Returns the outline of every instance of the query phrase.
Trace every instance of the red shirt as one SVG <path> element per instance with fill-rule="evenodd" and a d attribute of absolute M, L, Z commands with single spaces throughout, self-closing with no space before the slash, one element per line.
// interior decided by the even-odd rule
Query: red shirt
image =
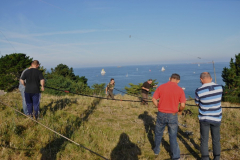
<path fill-rule="evenodd" d="M 159 86 L 156 90 L 153 96 L 156 100 L 159 99 L 158 108 L 159 111 L 165 113 L 177 113 L 178 111 L 178 107 L 179 103 L 185 103 L 186 101 L 185 93 L 184 92 L 182 88 L 178 86 L 178 84 L 174 82 L 170 82 L 170 81 L 166 83 Z"/>

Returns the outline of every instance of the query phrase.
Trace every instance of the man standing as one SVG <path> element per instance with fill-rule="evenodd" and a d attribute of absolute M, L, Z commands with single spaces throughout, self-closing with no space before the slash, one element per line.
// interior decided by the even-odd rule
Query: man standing
<path fill-rule="evenodd" d="M 20 80 L 19 79 L 19 89 L 21 93 L 22 99 L 23 111 L 25 115 L 28 115 L 27 104 L 26 106 L 25 95 L 25 86 L 23 85 L 22 84 Z M 22 75 L 26 72 L 24 71 L 26 71 L 31 68 L 29 67 L 30 68 L 26 68 L 22 73 L 20 77 L 21 80 Z"/>
<path fill-rule="evenodd" d="M 155 87 L 157 87 L 157 85 L 155 86 L 150 85 L 152 84 L 152 79 L 147 80 L 149 81 L 144 82 L 141 88 L 142 88 L 142 100 L 141 104 L 146 105 L 144 104 L 148 104 L 148 97 L 149 89 Z"/>
<path fill-rule="evenodd" d="M 165 126 L 168 126 L 169 139 L 170 143 L 171 156 L 173 160 L 181 158 L 180 157 L 180 151 L 179 146 L 177 142 L 178 122 L 178 115 L 181 115 L 185 107 L 186 97 L 185 99 L 185 94 L 182 88 L 177 85 L 180 81 L 180 76 L 174 72 L 169 79 L 170 81 L 166 83 L 159 86 L 155 92 L 153 96 L 152 100 L 154 104 L 158 109 L 157 117 L 155 129 L 155 146 L 153 150 L 157 157 L 160 151 L 160 146 Z M 159 99 L 159 103 L 158 104 L 157 99 Z M 178 107 L 178 106 L 180 102 L 180 107 Z"/>
<path fill-rule="evenodd" d="M 114 99 L 113 91 L 115 84 L 115 82 L 113 78 L 111 78 L 110 83 L 107 85 L 106 90 L 107 98 L 112 97 L 110 98 Z"/>
<path fill-rule="evenodd" d="M 35 60 L 31 63 L 31 66 L 29 70 L 25 71 L 20 80 L 21 82 L 25 87 L 25 98 L 28 111 L 28 116 L 29 114 L 32 118 L 33 116 L 33 105 L 34 107 L 35 114 L 35 118 L 37 121 L 39 111 L 40 97 L 40 83 L 41 85 L 41 90 L 44 91 L 44 78 L 41 71 L 39 70 L 38 69 L 39 65 L 39 61 Z M 26 83 L 24 82 L 26 79 Z"/>
<path fill-rule="evenodd" d="M 222 117 L 222 113 L 221 102 L 223 90 L 221 85 L 218 85 L 213 82 L 212 81 L 211 75 L 207 72 L 203 72 L 200 76 L 200 80 L 203 85 L 200 88 L 196 89 L 195 93 L 196 97 L 195 98 L 195 102 L 199 107 L 199 116 L 198 116 L 200 124 L 200 132 L 201 140 L 200 151 L 202 156 L 202 160 L 209 160 L 208 142 L 209 136 L 209 130 L 211 130 L 212 141 L 214 160 L 219 160 L 220 158 L 220 126 Z"/>

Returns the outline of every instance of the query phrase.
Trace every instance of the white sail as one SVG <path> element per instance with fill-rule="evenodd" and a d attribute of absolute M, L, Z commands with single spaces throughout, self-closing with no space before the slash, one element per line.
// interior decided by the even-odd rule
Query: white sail
<path fill-rule="evenodd" d="M 102 69 L 101 74 L 101 75 L 105 75 L 106 71 L 105 73 L 104 69 Z"/>
<path fill-rule="evenodd" d="M 166 68 L 162 67 L 161 71 L 165 71 L 165 69 Z"/>

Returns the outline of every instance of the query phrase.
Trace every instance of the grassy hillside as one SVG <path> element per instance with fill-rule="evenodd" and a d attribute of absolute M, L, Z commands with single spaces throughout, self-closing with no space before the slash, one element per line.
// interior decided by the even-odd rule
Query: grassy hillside
<path fill-rule="evenodd" d="M 61 97 L 42 94 L 41 105 L 40 109 L 42 118 L 38 121 L 80 144 L 109 159 L 125 159 L 132 160 L 137 159 L 146 160 L 155 159 L 152 148 L 154 141 L 154 131 L 157 108 L 152 104 L 148 106 L 143 106 L 139 103 L 105 100 L 93 98 L 77 96 L 67 96 Z M 27 118 L 18 114 L 10 108 L 0 104 L 0 159 L 73 159 L 88 159 L 93 160 L 102 158 L 68 141 Z M 221 158 L 225 160 L 236 159 L 240 159 L 239 147 L 240 147 L 240 109 L 223 109 L 223 121 L 221 127 L 221 141 L 222 151 Z M 185 109 L 190 109 L 193 114 L 189 115 L 179 116 L 180 123 L 178 137 L 181 153 L 185 159 L 198 159 L 200 156 L 199 148 L 200 142 L 199 125 L 197 117 L 198 111 L 197 107 L 189 106 Z M 20 91 L 15 91 L 0 97 L 1 101 L 22 111 Z M 169 159 L 169 141 L 166 127 L 162 143 L 160 155 L 157 159 Z M 136 97 L 116 95 L 116 98 L 137 100 Z M 238 106 L 234 104 L 223 103 L 222 106 Z M 211 150 L 211 141 L 209 141 L 209 150 Z M 194 105 L 193 101 L 187 103 Z M 194 135 L 188 135 L 191 131 Z"/>

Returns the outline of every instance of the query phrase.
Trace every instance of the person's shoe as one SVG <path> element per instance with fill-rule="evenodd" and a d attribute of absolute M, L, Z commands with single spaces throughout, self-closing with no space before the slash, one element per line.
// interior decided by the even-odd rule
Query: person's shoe
<path fill-rule="evenodd" d="M 155 154 L 155 159 L 159 157 L 157 156 L 160 154 Z"/>
<path fill-rule="evenodd" d="M 178 160 L 185 160 L 186 156 L 185 158 L 185 155 L 180 155 L 180 159 Z"/>
<path fill-rule="evenodd" d="M 33 115 L 29 115 L 27 116 L 31 119 L 33 119 Z"/>
<path fill-rule="evenodd" d="M 37 116 L 38 120 L 42 119 L 40 115 L 40 111 L 38 111 L 38 118 Z"/>

